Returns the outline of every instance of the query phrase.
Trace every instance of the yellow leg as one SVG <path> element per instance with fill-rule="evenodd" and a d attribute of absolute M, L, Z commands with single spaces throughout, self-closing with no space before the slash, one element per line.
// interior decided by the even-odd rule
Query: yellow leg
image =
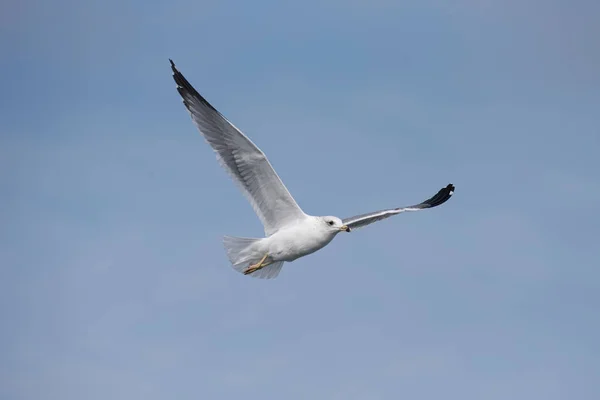
<path fill-rule="evenodd" d="M 267 257 L 268 257 L 268 253 L 263 256 L 263 257 L 259 262 L 253 265 L 250 265 L 244 272 L 245 275 L 251 274 L 252 273 L 270 264 L 263 264 Z"/>

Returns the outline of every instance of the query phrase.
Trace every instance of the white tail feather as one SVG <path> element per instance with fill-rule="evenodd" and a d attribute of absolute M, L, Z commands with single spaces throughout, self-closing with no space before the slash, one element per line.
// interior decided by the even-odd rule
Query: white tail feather
<path fill-rule="evenodd" d="M 251 264 L 259 262 L 261 257 L 257 257 L 256 253 L 251 248 L 253 243 L 262 239 L 256 238 L 243 238 L 239 237 L 225 236 L 223 239 L 224 246 L 233 268 L 242 274 Z M 266 279 L 271 279 L 277 277 L 281 269 L 284 262 L 282 260 L 271 264 L 250 274 L 251 277 Z"/>
<path fill-rule="evenodd" d="M 252 244 L 260 240 L 261 239 L 255 238 L 245 238 L 228 236 L 224 236 L 223 241 L 226 252 L 231 264 L 235 266 L 241 264 L 247 263 L 252 261 L 252 252 L 250 248 Z"/>

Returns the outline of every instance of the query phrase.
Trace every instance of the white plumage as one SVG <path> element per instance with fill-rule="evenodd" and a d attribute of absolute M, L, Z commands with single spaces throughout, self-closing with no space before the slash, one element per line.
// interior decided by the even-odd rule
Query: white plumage
<path fill-rule="evenodd" d="M 250 276 L 267 279 L 274 278 L 278 275 L 285 261 L 289 262 L 314 252 L 329 244 L 338 233 L 343 231 L 347 232 L 406 211 L 416 211 L 437 206 L 448 200 L 453 193 L 454 187 L 451 183 L 441 190 L 433 197 L 417 205 L 374 212 L 353 217 L 342 220 L 336 217 L 318 217 L 305 214 L 291 195 L 261 150 L 245 135 L 231 123 L 199 94 L 171 62 L 174 80 L 177 84 L 177 89 L 196 126 L 217 154 L 217 159 L 233 178 L 249 201 L 264 226 L 265 238 L 244 238 L 225 236 L 224 243 L 228 257 L 234 269 Z"/>

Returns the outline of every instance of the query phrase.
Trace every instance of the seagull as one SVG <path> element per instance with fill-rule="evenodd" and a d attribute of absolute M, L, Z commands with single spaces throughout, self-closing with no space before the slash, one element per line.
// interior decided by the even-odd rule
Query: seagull
<path fill-rule="evenodd" d="M 422 210 L 435 207 L 444 203 L 453 195 L 455 187 L 451 183 L 440 190 L 432 197 L 416 205 L 389 209 L 363 214 L 343 219 L 333 216 L 314 216 L 306 214 L 298 205 L 262 151 L 243 133 L 228 120 L 202 96 L 198 93 L 177 68 L 173 61 L 169 59 L 177 89 L 194 123 L 205 139 L 215 152 L 219 162 L 231 176 L 250 203 L 263 225 L 265 238 L 248 238 L 225 236 L 223 242 L 229 261 L 235 270 L 251 277 L 270 279 L 278 276 L 285 262 L 290 262 L 320 250 L 331 242 L 338 233 L 351 231 L 404 212 Z"/>

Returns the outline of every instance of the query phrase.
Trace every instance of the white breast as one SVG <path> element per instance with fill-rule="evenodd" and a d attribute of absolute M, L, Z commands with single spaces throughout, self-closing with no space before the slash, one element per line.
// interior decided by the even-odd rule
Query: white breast
<path fill-rule="evenodd" d="M 277 232 L 268 238 L 268 242 L 269 254 L 274 261 L 292 261 L 303 256 L 310 254 L 322 248 L 330 242 L 335 236 L 335 232 L 331 232 L 323 223 L 323 221 L 314 217 L 309 217 L 297 223 Z"/>

